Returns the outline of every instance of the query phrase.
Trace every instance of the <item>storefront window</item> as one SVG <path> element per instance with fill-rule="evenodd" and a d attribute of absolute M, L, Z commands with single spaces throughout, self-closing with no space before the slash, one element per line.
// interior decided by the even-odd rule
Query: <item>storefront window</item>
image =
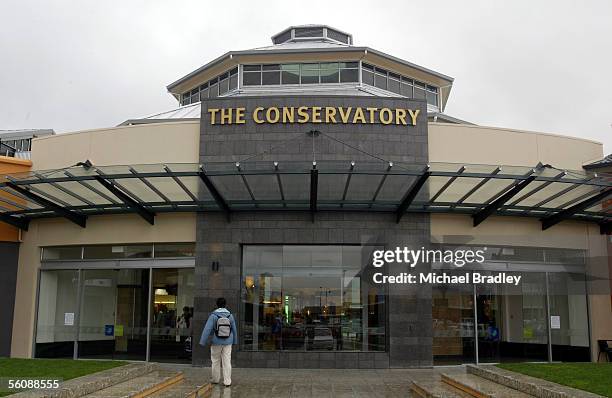
<path fill-rule="evenodd" d="M 39 299 L 36 334 L 36 357 L 40 358 L 51 357 L 61 357 L 72 358 L 74 351 L 74 342 L 76 335 L 76 320 L 79 277 L 78 270 L 62 270 L 58 271 L 41 271 L 40 282 Z"/>
<path fill-rule="evenodd" d="M 588 315 L 586 297 L 586 283 L 584 274 L 570 273 L 549 273 L 549 290 L 552 355 L 553 361 L 590 361 L 589 344 Z"/>
<path fill-rule="evenodd" d="M 242 283 L 241 340 L 242 349 L 271 351 L 282 350 L 311 351 L 384 351 L 386 347 L 385 322 L 385 297 L 383 288 L 370 286 L 367 280 L 361 278 L 361 272 L 369 257 L 368 248 L 359 246 L 265 246 L 252 245 L 244 247 Z"/>
<path fill-rule="evenodd" d="M 146 245 L 114 245 L 86 246 L 84 247 L 83 256 L 84 259 L 110 259 L 133 258 L 148 258 L 152 257 L 152 252 L 153 246 L 150 244 Z"/>

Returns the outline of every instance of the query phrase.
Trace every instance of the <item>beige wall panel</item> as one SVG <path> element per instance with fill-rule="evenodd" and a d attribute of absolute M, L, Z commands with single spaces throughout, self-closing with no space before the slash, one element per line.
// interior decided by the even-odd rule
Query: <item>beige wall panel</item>
<path fill-rule="evenodd" d="M 16 310 L 14 314 L 11 357 L 31 357 L 36 303 L 37 272 L 40 266 L 40 247 L 54 245 L 101 244 L 124 243 L 181 242 L 195 242 L 196 224 L 196 213 L 157 214 L 154 227 L 150 225 L 138 216 L 133 214 L 123 215 L 92 216 L 88 218 L 87 228 L 82 228 L 62 218 L 32 221 L 29 230 L 23 234 L 23 242 L 20 247 L 15 306 Z"/>
<path fill-rule="evenodd" d="M 587 233 L 588 227 L 587 223 L 568 221 L 556 225 L 546 231 L 542 231 L 540 220 L 533 218 L 527 218 L 492 216 L 477 227 L 473 228 L 472 217 L 465 215 L 443 214 L 431 214 L 431 234 L 433 241 L 451 243 L 465 243 L 499 245 L 554 247 L 560 247 L 578 249 L 589 249 L 589 241 Z"/>
<path fill-rule="evenodd" d="M 562 169 L 581 170 L 583 164 L 587 163 L 603 156 L 603 144 L 593 141 L 555 135 L 489 127 L 447 124 L 443 123 L 429 123 L 429 154 L 431 162 L 467 163 L 478 164 L 525 166 L 535 166 L 538 162 L 547 163 Z"/>
<path fill-rule="evenodd" d="M 46 170 L 67 167 L 79 162 L 89 159 L 96 165 L 150 164 L 155 163 L 197 163 L 199 155 L 199 120 L 190 122 L 179 122 L 159 123 L 119 127 L 60 134 L 53 136 L 43 137 L 33 140 L 32 160 L 34 170 Z"/>

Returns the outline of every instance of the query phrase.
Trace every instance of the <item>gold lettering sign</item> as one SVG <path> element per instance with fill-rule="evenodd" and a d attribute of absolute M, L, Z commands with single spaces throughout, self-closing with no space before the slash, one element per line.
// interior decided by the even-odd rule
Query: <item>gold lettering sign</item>
<path fill-rule="evenodd" d="M 249 116 L 252 121 L 257 124 L 275 124 L 280 123 L 287 124 L 300 123 L 298 124 L 310 123 L 321 124 L 319 123 L 334 124 L 338 123 L 347 124 L 374 124 L 415 126 L 420 113 L 420 109 L 394 108 L 325 106 L 274 107 L 263 107 L 259 106 L 250 111 L 243 107 L 231 108 L 207 108 L 211 125 L 222 124 L 220 125 L 245 124 Z"/>

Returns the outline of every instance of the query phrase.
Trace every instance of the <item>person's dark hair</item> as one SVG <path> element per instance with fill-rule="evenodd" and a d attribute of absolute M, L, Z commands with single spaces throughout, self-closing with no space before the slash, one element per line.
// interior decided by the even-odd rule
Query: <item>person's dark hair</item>
<path fill-rule="evenodd" d="M 216 304 L 218 308 L 224 308 L 226 304 L 226 302 L 225 298 L 221 297 L 216 300 Z"/>

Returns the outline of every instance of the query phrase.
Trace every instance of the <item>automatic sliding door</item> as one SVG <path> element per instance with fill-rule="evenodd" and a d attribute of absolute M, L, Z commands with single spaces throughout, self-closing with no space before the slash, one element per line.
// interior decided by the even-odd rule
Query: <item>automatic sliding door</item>
<path fill-rule="evenodd" d="M 191 363 L 192 341 L 193 294 L 194 288 L 194 269 L 175 269 L 153 269 L 152 285 L 151 332 L 151 340 L 150 361 L 156 361 Z"/>
<path fill-rule="evenodd" d="M 149 271 L 145 269 L 125 269 L 121 270 L 83 270 L 82 275 L 83 286 L 82 291 L 79 330 L 79 358 L 104 358 L 138 360 L 146 360 L 146 347 L 147 325 L 149 282 Z"/>

